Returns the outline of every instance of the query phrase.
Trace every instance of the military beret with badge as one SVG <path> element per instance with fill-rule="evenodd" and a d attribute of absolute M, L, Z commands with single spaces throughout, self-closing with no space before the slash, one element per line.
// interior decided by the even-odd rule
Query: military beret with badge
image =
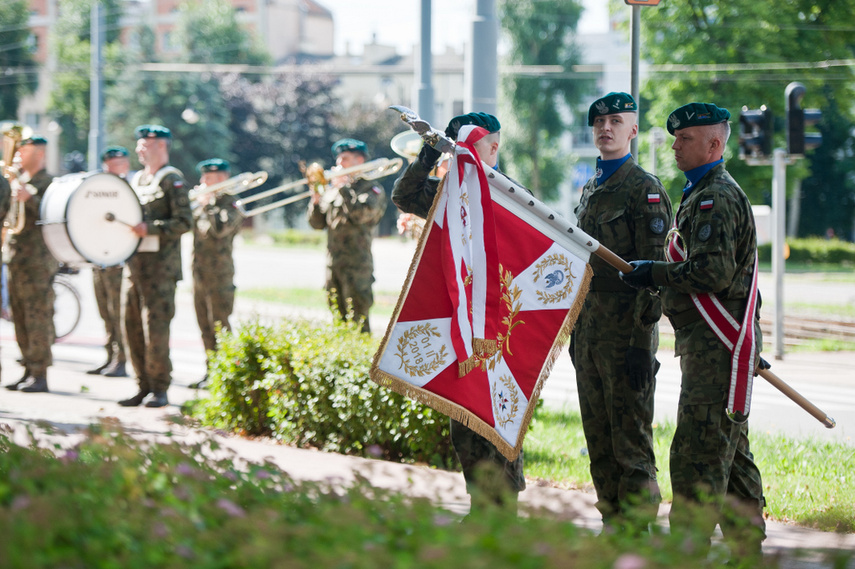
<path fill-rule="evenodd" d="M 101 161 L 103 162 L 113 158 L 125 157 L 129 157 L 129 151 L 125 147 L 117 145 L 107 146 L 102 152 L 101 155 Z"/>
<path fill-rule="evenodd" d="M 162 138 L 171 139 L 172 135 L 171 130 L 161 125 L 151 124 L 137 126 L 135 130 L 135 135 L 137 139 L 146 138 Z"/>
<path fill-rule="evenodd" d="M 588 114 L 588 126 L 593 126 L 595 117 L 599 116 L 630 112 L 637 113 L 638 109 L 637 105 L 634 99 L 630 94 L 622 92 L 611 92 L 597 100 L 590 106 Z"/>
<path fill-rule="evenodd" d="M 331 148 L 332 154 L 336 157 L 343 152 L 353 152 L 360 153 L 367 158 L 368 154 L 367 145 L 362 141 L 351 138 L 343 138 L 334 143 Z"/>
<path fill-rule="evenodd" d="M 48 142 L 46 138 L 41 136 L 35 135 L 24 139 L 20 141 L 19 146 L 24 146 L 32 144 L 33 145 L 47 145 Z"/>
<path fill-rule="evenodd" d="M 669 116 L 667 122 L 667 129 L 669 133 L 673 135 L 677 130 L 697 126 L 706 126 L 718 124 L 728 121 L 731 116 L 728 110 L 717 106 L 711 103 L 705 103 L 693 102 L 680 107 L 672 112 Z"/>
<path fill-rule="evenodd" d="M 445 131 L 446 136 L 454 140 L 456 140 L 461 127 L 468 125 L 478 126 L 484 128 L 490 133 L 498 132 L 501 128 L 499 121 L 496 117 L 490 114 L 482 112 L 474 112 L 457 116 L 450 120 Z"/>
<path fill-rule="evenodd" d="M 196 166 L 196 170 L 201 174 L 212 172 L 230 172 L 230 165 L 228 161 L 218 158 L 213 158 L 199 162 Z"/>

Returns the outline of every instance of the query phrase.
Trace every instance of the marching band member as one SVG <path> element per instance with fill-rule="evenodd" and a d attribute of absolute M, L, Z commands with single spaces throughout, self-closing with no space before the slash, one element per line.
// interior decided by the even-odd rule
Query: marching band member
<path fill-rule="evenodd" d="M 47 368 L 52 365 L 51 347 L 55 338 L 53 314 L 55 296 L 52 284 L 59 265 L 48 249 L 37 223 L 42 196 L 54 178 L 45 171 L 47 140 L 39 135 L 21 140 L 16 157 L 20 159 L 20 174 L 12 171 L 10 184 L 16 192 L 17 200 L 24 202 L 25 223 L 20 233 L 12 235 L 8 238 L 10 280 L 9 285 L 10 302 L 16 337 L 25 369 L 23 376 L 17 383 L 6 385 L 7 389 L 28 392 L 48 392 Z"/>
<path fill-rule="evenodd" d="M 362 331 L 370 332 L 369 311 L 373 303 L 372 285 L 374 281 L 371 244 L 374 227 L 378 224 L 386 209 L 386 197 L 383 189 L 369 180 L 357 177 L 339 178 L 332 179 L 332 184 L 322 193 L 313 193 L 308 208 L 308 223 L 316 230 L 328 229 L 328 259 L 326 287 L 332 310 L 337 310 L 342 319 L 348 319 L 350 309 L 354 319 L 362 322 Z M 331 148 L 338 168 L 348 168 L 364 163 L 367 158 L 367 148 L 364 142 L 348 138 L 337 141 Z"/>
<path fill-rule="evenodd" d="M 645 532 L 649 523 L 655 522 L 661 497 L 657 481 L 652 431 L 658 334 L 657 324 L 662 312 L 660 299 L 644 290 L 636 290 L 620 281 L 616 270 L 598 257 L 592 255 L 590 263 L 594 273 L 589 292 L 575 326 L 570 351 L 575 369 L 583 426 L 590 458 L 590 469 L 598 500 L 597 505 L 607 531 Z M 584 186 L 576 213 L 579 228 L 625 259 L 664 259 L 663 247 L 671 218 L 671 203 L 659 180 L 638 166 L 630 153 L 630 146 L 638 131 L 636 102 L 628 93 L 610 93 L 595 101 L 589 108 L 588 125 L 592 127 L 594 143 L 600 153 L 595 174 Z"/>
<path fill-rule="evenodd" d="M 116 266 L 101 268 L 94 265 L 92 271 L 96 302 L 107 333 L 105 348 L 107 352 L 107 361 L 102 365 L 87 371 L 88 374 L 110 377 L 127 377 L 126 366 L 126 354 L 122 331 L 121 308 L 121 291 L 124 263 Z M 129 150 L 121 146 L 109 146 L 101 153 L 102 170 L 126 180 L 130 172 Z"/>
<path fill-rule="evenodd" d="M 193 219 L 183 175 L 178 169 L 169 165 L 169 151 L 172 135 L 170 130 L 160 125 L 143 125 L 134 130 L 137 138 L 136 153 L 144 169 L 136 173 L 131 182 L 143 208 L 143 221 L 132 229 L 142 240 L 137 252 L 128 262 L 130 284 L 127 290 L 125 306 L 125 323 L 126 341 L 138 381 L 139 389 L 137 394 L 118 403 L 123 406 L 139 406 L 146 398 L 146 407 L 162 407 L 168 404 L 167 390 L 171 382 L 172 367 L 169 350 L 170 323 L 175 313 L 175 295 L 177 283 L 182 277 L 180 236 L 192 227 Z"/>
<path fill-rule="evenodd" d="M 199 192 L 193 203 L 194 232 L 192 268 L 193 274 L 193 291 L 195 311 L 207 357 L 216 349 L 216 328 L 218 324 L 225 330 L 231 330 L 229 319 L 234 307 L 235 290 L 234 279 L 233 241 L 240 229 L 242 217 L 234 205 L 235 197 L 227 192 L 204 192 L 204 188 L 228 180 L 230 172 L 230 164 L 223 159 L 213 158 L 199 163 L 196 167 L 201 176 Z M 207 372 L 200 381 L 190 386 L 194 388 L 205 388 L 208 377 Z"/>

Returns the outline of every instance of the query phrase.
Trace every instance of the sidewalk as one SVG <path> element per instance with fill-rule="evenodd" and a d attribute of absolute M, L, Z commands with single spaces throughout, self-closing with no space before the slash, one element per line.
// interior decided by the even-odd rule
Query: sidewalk
<path fill-rule="evenodd" d="M 163 409 L 121 408 L 115 401 L 132 394 L 135 386 L 132 379 L 112 379 L 84 374 L 90 361 L 74 361 L 69 355 L 80 351 L 79 345 L 71 351 L 59 344 L 54 355 L 62 363 L 52 368 L 50 374 L 51 393 L 29 394 L 0 390 L 0 424 L 7 424 L 14 429 L 13 439 L 20 444 L 28 444 L 27 428 L 43 432 L 44 423 L 49 423 L 60 432 L 50 436 L 51 441 L 63 445 L 72 445 L 80 429 L 106 418 L 117 418 L 127 431 L 146 437 L 169 435 L 177 441 L 193 441 L 202 436 L 212 436 L 241 459 L 252 462 L 272 461 L 295 479 L 350 484 L 359 476 L 368 480 L 375 486 L 430 499 L 439 505 L 462 516 L 468 511 L 468 498 L 462 476 L 458 473 L 293 448 L 265 441 L 228 437 L 179 425 L 174 420 L 181 403 L 195 397 L 196 392 L 180 384 L 173 384 L 169 393 L 171 405 Z M 765 554 L 779 558 L 781 567 L 799 569 L 834 567 L 821 550 L 855 552 L 855 534 L 837 535 L 769 521 L 767 525 L 768 538 L 764 545 Z M 521 494 L 521 510 L 555 516 L 596 532 L 601 527 L 599 514 L 594 507 L 595 497 L 591 491 L 558 489 L 529 482 L 529 488 Z M 19 370 L 13 350 L 7 349 L 2 352 L 3 385 L 10 383 Z M 667 525 L 667 504 L 660 511 L 660 523 Z M 846 567 L 855 569 L 855 558 Z"/>

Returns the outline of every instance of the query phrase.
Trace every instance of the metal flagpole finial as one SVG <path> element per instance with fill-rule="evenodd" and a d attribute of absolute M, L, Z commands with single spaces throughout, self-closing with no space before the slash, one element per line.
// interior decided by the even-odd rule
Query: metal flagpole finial
<path fill-rule="evenodd" d="M 435 129 L 426 121 L 420 118 L 415 111 L 403 106 L 397 105 L 393 105 L 388 108 L 399 113 L 402 121 L 406 123 L 416 132 L 422 137 L 425 142 L 441 152 L 449 153 L 453 153 L 455 145 L 453 141 L 446 137 L 444 133 Z"/>

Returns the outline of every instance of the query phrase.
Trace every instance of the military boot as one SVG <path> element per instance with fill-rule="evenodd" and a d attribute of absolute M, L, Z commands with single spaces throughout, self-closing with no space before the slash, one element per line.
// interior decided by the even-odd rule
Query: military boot
<path fill-rule="evenodd" d="M 145 406 L 149 408 L 156 408 L 163 407 L 169 404 L 168 401 L 167 395 L 165 391 L 154 391 L 152 397 L 150 400 L 146 402 Z"/>
<path fill-rule="evenodd" d="M 19 391 L 31 393 L 36 392 L 49 392 L 46 377 L 42 376 L 32 376 L 24 383 L 19 387 Z"/>
<path fill-rule="evenodd" d="M 137 394 L 132 397 L 118 402 L 119 406 L 130 407 L 135 407 L 140 405 L 143 401 L 150 393 L 150 391 L 146 389 L 141 389 Z"/>
<path fill-rule="evenodd" d="M 128 374 L 126 370 L 126 362 L 122 361 L 115 360 L 107 367 L 101 371 L 101 375 L 108 377 L 128 377 Z"/>
<path fill-rule="evenodd" d="M 23 376 L 16 382 L 12 384 L 5 386 L 7 390 L 14 391 L 18 390 L 23 384 L 27 382 L 30 377 L 29 370 L 25 370 Z"/>

